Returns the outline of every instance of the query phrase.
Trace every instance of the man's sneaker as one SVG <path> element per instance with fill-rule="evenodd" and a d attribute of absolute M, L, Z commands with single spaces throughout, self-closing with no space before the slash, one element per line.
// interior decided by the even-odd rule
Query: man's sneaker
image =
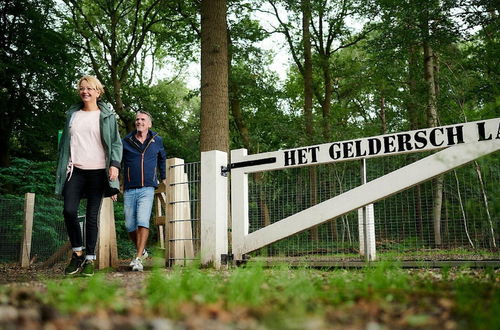
<path fill-rule="evenodd" d="M 143 267 L 141 258 L 136 258 L 133 260 L 134 264 L 132 267 L 132 271 L 143 271 Z"/>
<path fill-rule="evenodd" d="M 81 275 L 85 276 L 90 277 L 94 275 L 94 264 L 93 260 L 85 260 L 81 273 Z"/>
<path fill-rule="evenodd" d="M 75 253 L 73 253 L 69 264 L 65 269 L 64 273 L 66 274 L 64 275 L 72 275 L 77 273 L 80 271 L 85 260 L 85 256 L 83 255 L 79 256 Z"/>
<path fill-rule="evenodd" d="M 149 255 L 148 256 L 148 251 L 145 249 L 144 248 L 142 256 L 140 257 L 141 261 L 143 261 L 147 259 Z M 129 264 L 130 267 L 133 267 L 134 265 L 135 258 L 133 258 Z"/>

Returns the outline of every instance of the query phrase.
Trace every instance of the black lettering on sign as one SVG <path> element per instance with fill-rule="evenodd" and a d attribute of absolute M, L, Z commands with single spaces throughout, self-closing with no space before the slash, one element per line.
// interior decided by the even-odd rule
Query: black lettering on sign
<path fill-rule="evenodd" d="M 284 158 L 285 156 L 285 166 L 295 165 L 295 150 L 288 150 L 290 151 L 285 151 Z"/>
<path fill-rule="evenodd" d="M 314 163 L 318 162 L 317 161 L 317 151 L 321 148 L 318 146 L 314 146 L 316 147 L 311 147 L 307 150 L 311 153 L 311 158 L 312 158 L 311 162 Z"/>
<path fill-rule="evenodd" d="M 305 149 L 299 149 L 297 150 L 298 158 L 298 164 L 300 165 L 307 164 L 307 154 L 306 156 L 307 149 L 303 148 Z"/>
<path fill-rule="evenodd" d="M 458 126 L 450 127 L 446 128 L 448 140 L 448 145 L 452 145 L 457 144 L 464 143 L 463 129 L 463 125 Z M 455 138 L 457 139 L 455 141 L 454 137 Z"/>
<path fill-rule="evenodd" d="M 416 131 L 414 138 L 416 143 L 415 144 L 415 149 L 419 150 L 425 148 L 427 145 L 428 141 L 426 137 L 426 130 Z"/>
<path fill-rule="evenodd" d="M 387 153 L 391 153 L 396 151 L 394 144 L 395 136 L 393 135 L 388 135 L 390 136 L 385 136 L 383 137 L 384 143 L 384 154 Z"/>
<path fill-rule="evenodd" d="M 356 140 L 355 143 L 355 157 L 359 157 L 366 156 L 366 150 L 363 150 L 362 154 L 361 151 L 362 151 L 361 142 L 363 141 L 359 140 Z"/>
<path fill-rule="evenodd" d="M 410 142 L 411 138 L 410 134 L 404 133 L 403 134 L 399 134 L 397 135 L 398 141 L 398 152 L 409 151 L 411 151 L 413 148 Z"/>
<path fill-rule="evenodd" d="M 382 144 L 380 140 L 375 138 L 370 138 L 368 139 L 369 155 L 374 155 L 378 154 L 381 150 L 382 146 Z"/>
<path fill-rule="evenodd" d="M 343 158 L 350 158 L 354 157 L 353 150 L 352 151 L 352 146 L 353 142 L 351 141 L 346 141 L 348 142 L 343 142 Z"/>
<path fill-rule="evenodd" d="M 429 139 L 431 144 L 436 147 L 441 146 L 444 142 L 445 141 L 440 141 L 442 142 L 438 144 L 437 139 L 436 132 L 441 132 L 439 133 L 443 134 L 443 129 L 441 128 L 435 128 L 433 129 L 432 129 L 429 135 Z"/>
<path fill-rule="evenodd" d="M 478 142 L 479 141 L 491 140 L 492 139 L 492 135 L 490 134 L 489 133 L 487 137 L 486 135 L 485 124 L 486 123 L 482 122 L 477 123 L 477 125 L 479 138 Z"/>
<path fill-rule="evenodd" d="M 338 143 L 332 143 L 332 144 L 329 149 L 329 154 L 332 159 L 335 160 L 339 159 L 341 155 L 340 146 L 340 144 Z M 336 149 L 338 150 L 335 150 Z"/>

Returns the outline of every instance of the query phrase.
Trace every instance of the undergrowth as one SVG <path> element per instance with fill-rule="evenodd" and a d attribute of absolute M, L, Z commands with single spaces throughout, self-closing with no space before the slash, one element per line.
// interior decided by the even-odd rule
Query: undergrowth
<path fill-rule="evenodd" d="M 208 309 L 216 317 L 221 311 L 232 316 L 224 322 L 238 322 L 242 318 L 251 318 L 270 328 L 302 328 L 307 320 L 319 319 L 323 322 L 334 322 L 342 324 L 375 318 L 380 322 L 411 327 L 430 327 L 449 320 L 459 327 L 486 329 L 500 325 L 500 295 L 498 271 L 492 270 L 451 269 L 433 270 L 422 269 L 407 271 L 395 263 L 381 262 L 373 266 L 355 270 L 338 269 L 322 270 L 307 268 L 292 268 L 283 264 L 268 269 L 262 264 L 256 263 L 224 271 L 200 269 L 198 264 L 168 270 L 155 268 L 148 277 L 142 290 L 137 294 L 147 315 L 156 315 L 180 321 L 188 319 L 196 311 L 201 313 Z M 44 300 L 64 312 L 69 313 L 83 309 L 94 311 L 99 308 L 106 308 L 119 313 L 126 313 L 128 304 L 119 284 L 105 280 L 101 273 L 90 279 L 71 279 L 48 283 Z"/>

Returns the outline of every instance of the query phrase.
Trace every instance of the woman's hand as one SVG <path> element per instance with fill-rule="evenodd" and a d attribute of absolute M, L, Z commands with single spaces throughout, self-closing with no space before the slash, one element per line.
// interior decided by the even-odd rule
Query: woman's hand
<path fill-rule="evenodd" d="M 109 180 L 114 181 L 118 178 L 119 170 L 119 169 L 113 166 L 110 166 L 109 171 Z"/>

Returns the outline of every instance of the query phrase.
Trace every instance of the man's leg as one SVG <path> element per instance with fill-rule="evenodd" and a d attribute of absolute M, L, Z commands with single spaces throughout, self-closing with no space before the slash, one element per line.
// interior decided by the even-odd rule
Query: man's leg
<path fill-rule="evenodd" d="M 137 189 L 127 189 L 124 193 L 124 206 L 125 224 L 128 235 L 130 239 L 134 244 L 137 249 L 137 206 L 138 202 L 137 197 Z"/>
<path fill-rule="evenodd" d="M 136 249 L 138 249 L 137 234 L 137 230 L 135 230 L 131 232 L 128 232 L 129 239 L 133 242 Z"/>
<path fill-rule="evenodd" d="M 141 257 L 144 251 L 147 241 L 149 233 L 149 225 L 153 203 L 154 197 L 154 187 L 145 187 L 140 190 L 140 197 L 138 198 L 137 209 L 137 230 L 136 234 L 137 246 L 137 258 Z"/>
<path fill-rule="evenodd" d="M 148 238 L 149 232 L 149 228 L 146 228 L 141 226 L 137 229 L 136 233 L 137 243 L 137 253 L 136 257 L 139 258 L 141 257 L 146 246 L 146 245 Z"/>

